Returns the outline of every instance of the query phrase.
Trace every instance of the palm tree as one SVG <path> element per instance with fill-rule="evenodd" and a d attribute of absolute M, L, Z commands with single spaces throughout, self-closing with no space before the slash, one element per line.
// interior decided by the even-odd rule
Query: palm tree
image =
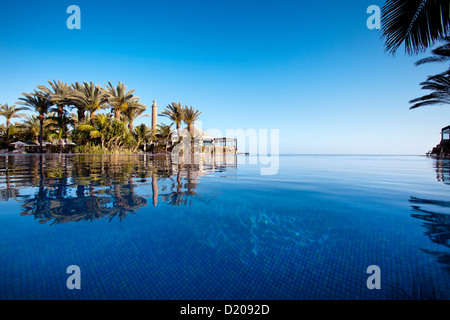
<path fill-rule="evenodd" d="M 111 121 L 109 117 L 103 114 L 100 114 L 92 118 L 92 125 L 87 124 L 83 124 L 79 126 L 79 130 L 89 132 L 90 137 L 93 138 L 100 138 L 101 140 L 101 147 L 103 150 L 106 137 L 111 127 Z"/>
<path fill-rule="evenodd" d="M 182 103 L 177 103 L 173 102 L 172 104 L 167 106 L 165 110 L 159 115 L 165 117 L 166 117 L 173 121 L 176 125 L 177 130 L 179 134 L 179 132 L 181 125 L 184 119 L 184 110 L 181 104 Z"/>
<path fill-rule="evenodd" d="M 194 122 L 198 120 L 202 112 L 195 110 L 195 107 L 188 107 L 186 106 L 185 105 L 183 115 L 184 113 L 184 121 L 188 126 L 188 130 L 191 135 L 191 137 L 194 137 L 194 128 L 193 126 Z"/>
<path fill-rule="evenodd" d="M 115 120 L 120 120 L 121 113 L 125 111 L 129 106 L 129 104 L 139 99 L 138 97 L 134 97 L 133 94 L 135 90 L 131 90 L 127 92 L 127 87 L 123 83 L 119 82 L 116 88 L 112 85 L 109 81 L 106 87 L 108 89 L 109 99 L 109 103 L 113 108 L 115 115 Z"/>
<path fill-rule="evenodd" d="M 107 92 L 98 85 L 96 85 L 92 82 L 88 83 L 84 81 L 83 85 L 76 83 L 75 86 L 76 89 L 70 97 L 74 105 L 83 107 L 81 108 L 89 112 L 91 119 L 94 118 L 97 111 L 105 108 L 109 97 Z"/>
<path fill-rule="evenodd" d="M 65 107 L 68 103 L 68 99 L 70 96 L 70 88 L 68 84 L 59 80 L 57 81 L 53 80 L 53 82 L 49 81 L 49 88 L 39 85 L 36 87 L 40 90 L 50 95 L 51 98 L 56 107 L 56 111 L 61 119 L 64 115 L 65 111 Z"/>
<path fill-rule="evenodd" d="M 32 136 L 34 140 L 34 142 L 38 143 L 38 139 L 40 130 L 40 124 L 39 119 L 36 115 L 32 115 L 32 116 L 27 115 L 26 114 L 25 119 L 23 122 L 20 126 L 29 132 Z"/>
<path fill-rule="evenodd" d="M 137 149 L 143 142 L 144 144 L 144 153 L 146 150 L 146 145 L 153 139 L 154 135 L 154 133 L 149 127 L 142 123 L 134 129 L 133 136 L 136 143 L 136 146 L 133 151 L 134 153 Z"/>
<path fill-rule="evenodd" d="M 167 154 L 168 148 L 168 147 L 172 133 L 172 124 L 168 125 L 162 124 L 163 125 L 159 125 L 158 124 L 157 135 L 165 145 L 165 150 Z"/>
<path fill-rule="evenodd" d="M 6 134 L 6 128 L 5 124 L 0 124 L 0 134 L 3 134 L 5 132 Z"/>
<path fill-rule="evenodd" d="M 409 109 L 414 109 L 420 107 L 432 105 L 450 104 L 450 70 L 445 74 L 440 74 L 435 76 L 429 77 L 427 81 L 421 83 L 422 89 L 426 90 L 430 90 L 434 91 L 430 94 L 412 100 L 409 102 L 415 104 Z"/>
<path fill-rule="evenodd" d="M 51 107 L 53 106 L 53 102 L 52 102 L 49 94 L 43 92 L 39 92 L 35 90 L 34 93 L 29 94 L 25 93 L 22 94 L 24 97 L 19 98 L 20 102 L 17 102 L 30 108 L 35 110 L 39 114 L 40 130 L 39 141 L 41 154 L 43 150 L 42 142 L 43 138 L 43 132 L 44 120 Z"/>
<path fill-rule="evenodd" d="M 77 110 L 77 116 L 78 122 L 82 124 L 85 123 L 86 119 L 86 114 L 85 116 L 86 110 L 85 105 L 80 101 L 79 101 L 78 97 L 83 90 L 83 85 L 77 82 L 71 86 L 71 89 L 66 97 L 67 99 L 68 104 L 75 106 Z"/>
<path fill-rule="evenodd" d="M 127 109 L 123 112 L 123 116 L 128 125 L 129 130 L 132 132 L 134 128 L 134 124 L 133 124 L 136 119 L 141 116 L 150 116 L 148 115 L 144 115 L 142 114 L 146 111 L 147 107 L 148 106 L 144 105 L 137 100 L 130 102 Z"/>
<path fill-rule="evenodd" d="M 55 104 L 56 108 L 52 108 L 51 111 L 56 111 L 59 119 L 54 119 L 58 124 L 66 126 L 57 130 L 54 128 L 51 129 L 51 135 L 53 136 L 62 134 L 68 132 L 67 126 L 69 123 L 64 119 L 67 115 L 66 106 L 71 103 L 70 98 L 72 92 L 70 86 L 66 83 L 59 80 L 52 80 L 54 82 L 48 81 L 49 87 L 42 86 L 38 85 L 38 89 L 50 95 L 53 103 Z M 61 153 L 63 147 L 61 143 Z"/>
<path fill-rule="evenodd" d="M 14 105 L 10 106 L 7 104 L 3 104 L 5 105 L 0 105 L 0 116 L 1 116 L 5 117 L 6 121 L 6 144 L 10 143 L 9 142 L 10 127 L 10 123 L 13 118 L 19 118 L 24 116 L 24 114 L 19 113 L 20 111 L 27 110 L 27 108 L 17 107 Z"/>
<path fill-rule="evenodd" d="M 70 131 L 67 127 L 74 125 L 74 120 L 70 117 L 62 117 L 58 116 L 52 116 L 48 118 L 49 122 L 46 127 L 49 131 L 49 137 L 53 139 L 58 139 L 60 146 L 60 153 L 64 152 L 64 141 L 68 138 Z"/>
<path fill-rule="evenodd" d="M 394 55 L 403 42 L 405 45 L 405 50 L 407 54 L 416 54 L 433 45 L 435 41 L 449 35 L 450 27 L 450 2 L 447 0 L 387 0 L 382 10 L 382 36 L 385 40 L 386 51 Z"/>

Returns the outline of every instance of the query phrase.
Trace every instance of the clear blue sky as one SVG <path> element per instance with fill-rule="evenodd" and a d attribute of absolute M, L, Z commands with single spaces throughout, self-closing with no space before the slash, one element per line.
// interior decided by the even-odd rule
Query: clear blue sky
<path fill-rule="evenodd" d="M 217 128 L 224 131 L 228 128 L 280 129 L 280 152 L 285 153 L 346 153 L 423 154 L 439 142 L 439 129 L 450 124 L 450 108 L 445 106 L 409 111 L 408 100 L 424 94 L 419 85 L 429 75 L 441 72 L 446 66 L 437 64 L 415 67 L 414 62 L 422 56 L 408 57 L 401 52 L 394 57 L 385 54 L 379 32 L 366 28 L 367 7 L 373 4 L 382 6 L 385 1 L 260 1 L 247 0 L 81 1 L 9 1 L 2 3 L 0 14 L 0 103 L 14 104 L 23 92 L 31 92 L 37 84 L 46 84 L 47 80 L 58 79 L 68 82 L 93 81 L 100 84 L 122 82 L 135 89 L 142 102 L 150 106 L 155 98 L 161 108 L 174 100 L 202 109 L 203 129 Z M 81 8 L 82 30 L 68 30 L 66 8 L 73 3 Z M 149 124 L 147 117 L 143 122 Z"/>

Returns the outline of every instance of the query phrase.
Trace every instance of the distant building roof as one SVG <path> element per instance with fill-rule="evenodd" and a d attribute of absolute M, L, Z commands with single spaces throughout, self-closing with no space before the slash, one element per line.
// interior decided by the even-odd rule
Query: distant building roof
<path fill-rule="evenodd" d="M 200 138 L 205 141 L 211 141 L 215 139 L 215 137 L 214 137 L 206 132 L 206 131 L 200 129 L 195 126 L 194 127 L 194 137 L 196 138 Z M 188 135 L 188 129 L 186 128 L 179 130 L 179 134 L 180 136 L 184 136 Z M 172 138 L 175 140 L 179 139 L 178 138 L 178 131 L 176 131 L 172 134 Z"/>

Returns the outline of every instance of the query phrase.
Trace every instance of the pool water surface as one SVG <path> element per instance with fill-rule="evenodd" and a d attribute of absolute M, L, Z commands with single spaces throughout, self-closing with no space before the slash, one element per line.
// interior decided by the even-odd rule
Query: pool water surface
<path fill-rule="evenodd" d="M 450 292 L 450 162 L 418 156 L 332 156 L 323 155 L 280 156 L 278 174 L 268 176 L 261 175 L 259 165 L 249 164 L 249 158 L 244 156 L 220 158 L 201 165 L 179 165 L 168 158 L 143 155 L 0 155 L 0 299 L 151 299 L 188 300 L 219 299 L 239 300 L 318 299 L 449 299 Z M 81 290 L 68 290 L 66 269 L 73 264 L 81 269 Z M 367 268 L 373 265 L 380 267 L 381 289 L 369 290 Z"/>

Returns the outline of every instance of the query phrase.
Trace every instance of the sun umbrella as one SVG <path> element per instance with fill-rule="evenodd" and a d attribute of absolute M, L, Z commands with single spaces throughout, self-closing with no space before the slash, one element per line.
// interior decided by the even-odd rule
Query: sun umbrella
<path fill-rule="evenodd" d="M 25 142 L 28 146 L 38 146 L 38 144 L 32 141 L 29 140 Z"/>
<path fill-rule="evenodd" d="M 11 145 L 13 145 L 17 148 L 18 147 L 24 147 L 28 146 L 28 144 L 20 141 L 15 142 L 9 144 Z"/>

